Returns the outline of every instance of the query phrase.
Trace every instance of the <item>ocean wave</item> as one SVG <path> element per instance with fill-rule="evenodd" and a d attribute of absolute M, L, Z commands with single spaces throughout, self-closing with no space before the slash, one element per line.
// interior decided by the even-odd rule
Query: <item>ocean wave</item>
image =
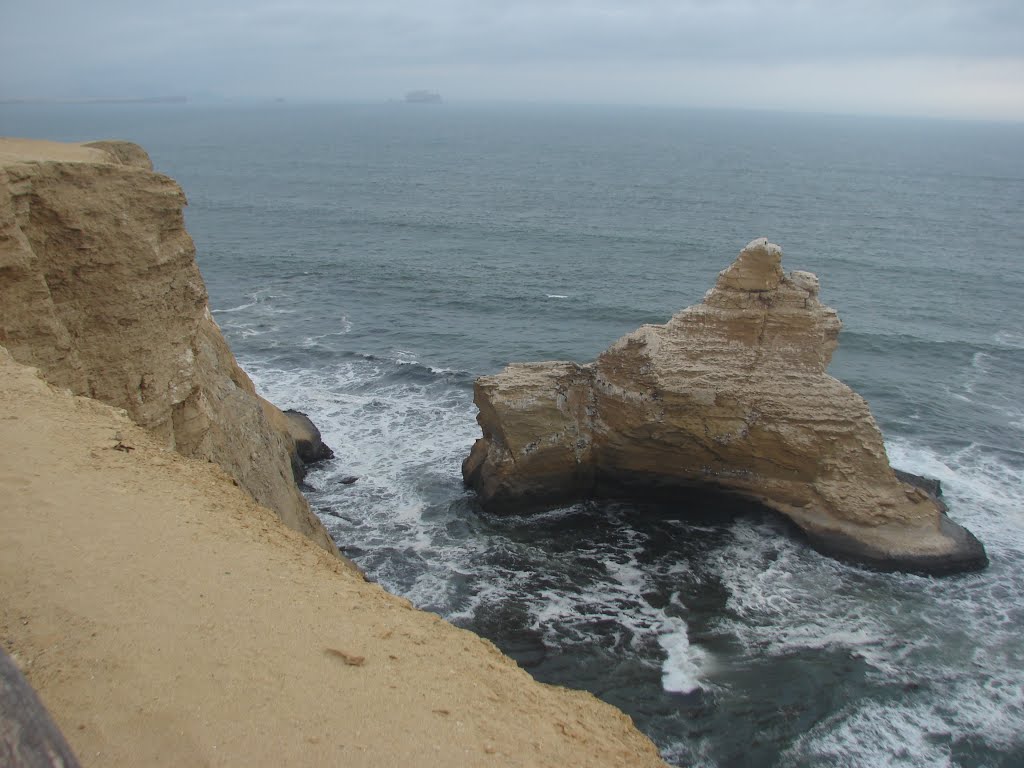
<path fill-rule="evenodd" d="M 1024 333 L 1018 331 L 1002 330 L 993 335 L 993 340 L 994 344 L 1000 347 L 1011 349 L 1024 349 Z"/>
<path fill-rule="evenodd" d="M 892 464 L 915 473 L 940 479 L 951 516 L 968 525 L 991 550 L 1013 552 L 1024 557 L 1024 512 L 1019 503 L 1024 496 L 1024 451 L 1002 449 L 975 443 L 944 453 L 899 437 L 886 441 L 886 449 Z"/>
<path fill-rule="evenodd" d="M 1013 347 L 993 337 L 989 340 L 962 338 L 931 338 L 908 333 L 886 333 L 844 329 L 840 336 L 840 349 L 902 354 L 917 353 L 942 356 L 938 359 L 948 358 L 951 352 L 969 360 L 978 352 L 998 354 L 1005 350 Z"/>
<path fill-rule="evenodd" d="M 298 342 L 298 347 L 302 349 L 312 349 L 323 346 L 323 340 L 347 335 L 351 331 L 352 325 L 346 318 L 342 318 L 341 325 L 341 330 L 307 336 Z"/>
<path fill-rule="evenodd" d="M 257 305 L 258 302 L 252 301 L 234 307 L 223 309 L 211 309 L 211 314 L 221 314 L 232 313 L 244 310 Z"/>
<path fill-rule="evenodd" d="M 798 739 L 797 743 L 783 755 L 787 763 L 801 764 L 809 760 L 831 765 L 886 766 L 913 768 L 952 768 L 953 762 L 947 741 L 948 737 L 944 721 L 925 710 L 896 702 L 870 703 L 860 707 L 855 706 L 818 724 Z"/>
<path fill-rule="evenodd" d="M 664 651 L 666 657 L 662 667 L 662 686 L 665 691 L 672 693 L 690 693 L 700 688 L 704 670 L 708 663 L 708 653 L 694 647 L 689 638 L 689 628 L 685 621 L 676 617 L 667 617 L 660 629 L 658 643 Z M 677 593 L 673 593 L 671 601 L 683 609 Z"/>
<path fill-rule="evenodd" d="M 779 540 L 769 524 L 742 522 L 733 528 L 733 543 L 718 553 L 716 571 L 729 591 L 728 611 L 717 627 L 741 641 L 750 657 L 785 657 L 810 650 L 840 650 L 867 663 L 866 687 L 838 712 L 800 738 L 785 756 L 786 762 L 825 761 L 856 765 L 925 766 L 952 764 L 952 742 L 971 743 L 998 751 L 1024 749 L 1018 724 L 1024 721 L 1024 650 L 1018 637 L 1024 622 L 1024 601 L 1020 576 L 1024 563 L 1024 518 L 1018 510 L 1024 468 L 975 445 L 944 455 L 906 440 L 891 440 L 887 447 L 894 464 L 941 480 L 953 516 L 973 530 L 986 544 L 993 562 L 986 572 L 945 580 L 899 574 L 873 574 L 826 559 L 789 540 Z M 893 701 L 891 691 L 898 690 L 898 703 Z"/>

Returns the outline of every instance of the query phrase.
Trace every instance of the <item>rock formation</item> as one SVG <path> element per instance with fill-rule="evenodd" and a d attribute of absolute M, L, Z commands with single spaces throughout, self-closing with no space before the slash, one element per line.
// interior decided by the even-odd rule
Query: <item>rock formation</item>
<path fill-rule="evenodd" d="M 289 432 L 294 441 L 296 454 L 306 464 L 311 464 L 326 460 L 334 457 L 334 453 L 323 441 L 320 431 L 306 414 L 296 410 L 291 409 L 283 411 L 289 422 Z"/>
<path fill-rule="evenodd" d="M 307 466 L 333 458 L 333 450 L 323 442 L 321 432 L 307 415 L 299 411 L 290 409 L 282 412 L 278 408 L 261 397 L 258 398 L 270 423 L 286 440 L 294 479 L 296 483 L 302 483 L 307 473 Z"/>
<path fill-rule="evenodd" d="M 184 194 L 174 180 L 152 171 L 150 159 L 140 147 L 123 141 L 76 145 L 3 138 L 0 142 L 0 342 L 17 361 L 38 368 L 50 383 L 125 409 L 135 422 L 153 431 L 181 454 L 207 459 L 220 465 L 259 502 L 276 512 L 285 523 L 334 553 L 337 549 L 295 485 L 289 455 L 295 440 L 275 423 L 287 423 L 287 416 L 257 397 L 252 382 L 239 367 L 208 309 L 206 290 L 194 258 L 195 248 L 183 221 Z"/>
<path fill-rule="evenodd" d="M 462 466 L 466 484 L 476 489 L 485 508 L 502 512 L 601 496 L 679 498 L 687 489 L 709 488 L 753 500 L 786 515 L 822 552 L 879 568 L 945 573 L 976 569 L 988 564 L 982 545 L 968 532 L 945 517 L 943 505 L 921 485 L 898 478 L 889 464 L 880 433 L 864 399 L 826 373 L 841 325 L 835 311 L 818 301 L 818 278 L 807 272 L 782 273 L 780 248 L 761 238 L 748 244 L 700 303 L 678 313 L 664 325 L 647 325 L 625 336 L 588 365 L 565 362 L 515 364 L 475 382 L 475 399 L 483 434 Z"/>

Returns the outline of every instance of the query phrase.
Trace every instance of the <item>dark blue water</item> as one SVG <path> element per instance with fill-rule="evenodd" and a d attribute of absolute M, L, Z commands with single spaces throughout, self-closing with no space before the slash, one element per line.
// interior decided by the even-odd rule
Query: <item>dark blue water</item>
<path fill-rule="evenodd" d="M 310 477 L 310 499 L 342 547 L 388 588 L 492 639 L 541 680 L 588 689 L 630 713 L 673 763 L 714 766 L 1024 766 L 1024 406 L 1024 276 L 1018 234 L 1024 203 L 1024 126 L 723 112 L 383 105 L 336 107 L 1 107 L 0 133 L 72 140 L 119 137 L 142 142 L 161 170 L 180 180 L 190 200 L 188 219 L 216 315 L 241 362 L 272 400 L 313 414 L 339 458 Z M 985 540 L 993 565 L 984 573 L 941 580 L 863 572 L 809 552 L 753 511 L 727 521 L 712 504 L 677 508 L 588 503 L 530 518 L 494 519 L 480 514 L 461 485 L 459 465 L 477 435 L 471 380 L 515 360 L 592 358 L 621 334 L 696 302 L 747 241 L 762 234 L 783 245 L 785 268 L 813 270 L 846 324 L 831 371 L 867 397 L 896 466 L 942 479 L 953 515 Z"/>

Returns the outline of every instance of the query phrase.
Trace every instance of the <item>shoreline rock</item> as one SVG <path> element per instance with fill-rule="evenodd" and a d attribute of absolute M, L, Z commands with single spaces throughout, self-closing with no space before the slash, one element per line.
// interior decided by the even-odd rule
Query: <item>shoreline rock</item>
<path fill-rule="evenodd" d="M 749 243 L 698 304 L 676 314 L 664 325 L 646 325 L 617 341 L 593 363 L 555 362 L 513 364 L 495 376 L 480 377 L 473 388 L 482 432 L 463 465 L 463 477 L 485 508 L 498 513 L 548 507 L 590 497 L 669 498 L 695 488 L 716 490 L 757 502 L 793 521 L 814 548 L 835 557 L 879 569 L 944 574 L 983 569 L 988 561 L 980 541 L 946 516 L 937 485 L 893 472 L 880 433 L 865 400 L 826 372 L 842 326 L 835 311 L 819 302 L 817 276 L 806 272 L 783 273 L 781 248 L 762 238 Z"/>
<path fill-rule="evenodd" d="M 262 410 L 273 427 L 284 437 L 294 481 L 297 485 L 303 483 L 308 471 L 307 467 L 334 457 L 333 450 L 323 442 L 319 429 L 305 413 L 291 409 L 283 411 L 262 397 L 257 396 Z"/>
<path fill-rule="evenodd" d="M 333 458 L 334 454 L 333 450 L 323 442 L 321 433 L 308 415 L 300 411 L 292 409 L 288 409 L 283 412 L 288 419 L 289 425 L 289 431 L 294 441 L 296 454 L 304 464 L 308 465 Z"/>

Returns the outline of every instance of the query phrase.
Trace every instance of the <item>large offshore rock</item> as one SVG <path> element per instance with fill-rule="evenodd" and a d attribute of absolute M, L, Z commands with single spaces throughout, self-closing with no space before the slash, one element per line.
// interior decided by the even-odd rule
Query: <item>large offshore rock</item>
<path fill-rule="evenodd" d="M 250 379 L 239 367 L 208 309 L 206 289 L 195 261 L 195 247 L 183 224 L 184 193 L 172 179 L 152 171 L 150 159 L 140 147 L 126 142 L 99 142 L 89 146 L 0 138 L 0 342 L 18 362 L 36 367 L 50 383 L 125 409 L 135 422 L 157 433 L 182 454 L 208 459 L 220 465 L 258 501 L 276 512 L 285 523 L 335 553 L 335 546 L 295 485 L 289 456 L 294 440 L 272 424 L 265 411 L 277 411 L 271 404 L 261 405 Z"/>
<path fill-rule="evenodd" d="M 617 341 L 591 365 L 557 362 L 509 365 L 501 374 L 478 378 L 474 391 L 483 434 L 464 463 L 463 476 L 487 509 L 511 511 L 597 496 L 670 498 L 692 488 L 714 488 L 760 502 L 794 521 L 822 552 L 881 568 L 943 573 L 981 568 L 988 564 L 983 547 L 971 534 L 944 516 L 942 503 L 920 486 L 897 478 L 888 461 L 881 434 L 864 399 L 826 373 L 841 325 L 835 311 L 818 301 L 818 278 L 807 272 L 782 272 L 780 247 L 761 239 L 749 243 L 699 304 L 679 312 L 664 325 L 646 325 Z"/>

